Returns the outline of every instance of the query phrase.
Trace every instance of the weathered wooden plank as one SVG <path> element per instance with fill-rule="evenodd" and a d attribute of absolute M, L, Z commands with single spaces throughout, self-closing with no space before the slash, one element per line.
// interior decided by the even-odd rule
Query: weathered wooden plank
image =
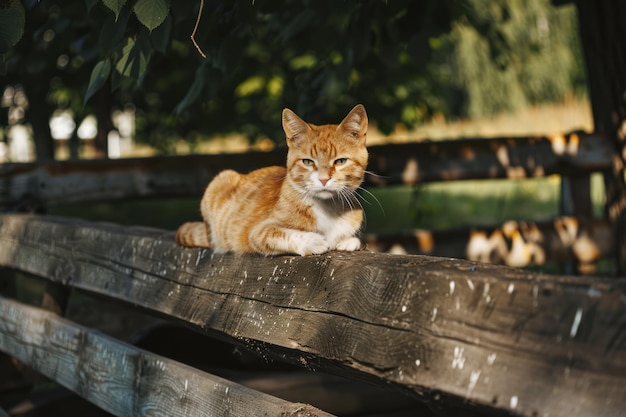
<path fill-rule="evenodd" d="M 50 312 L 0 297 L 0 350 L 13 355 L 39 372 L 51 378 L 96 405 L 117 416 L 251 416 L 331 416 L 326 413 L 307 405 L 288 402 L 200 371 L 172 360 L 147 352 L 61 318 Z"/>
<path fill-rule="evenodd" d="M 592 172 L 606 169 L 609 165 L 614 151 L 603 136 L 578 132 L 573 132 L 565 135 L 559 134 L 549 136 L 481 138 L 439 141 L 429 141 L 412 144 L 395 144 L 370 147 L 370 163 L 367 169 L 382 176 L 370 178 L 372 182 L 386 184 L 409 184 L 441 181 L 475 179 L 540 177 L 552 174 L 566 174 L 572 172 Z"/>
<path fill-rule="evenodd" d="M 626 408 L 626 280 L 579 277 L 553 277 L 474 262 L 421 256 L 397 256 L 364 252 L 304 257 L 275 257 L 219 255 L 205 249 L 179 247 L 174 243 L 171 232 L 30 216 L 0 215 L 0 265 L 18 268 L 72 286 L 116 298 L 179 319 L 208 332 L 243 344 L 263 355 L 279 357 L 312 369 L 323 369 L 391 385 L 428 400 L 448 399 L 521 416 L 616 416 Z"/>
<path fill-rule="evenodd" d="M 39 204 L 49 205 L 128 198 L 186 196 L 199 196 L 213 177 L 223 169 L 230 168 L 245 172 L 268 165 L 285 165 L 285 149 L 280 149 L 272 152 L 236 154 L 109 160 L 50 162 L 23 164 L 5 164 L 0 167 L 0 206 L 15 208 L 23 206 L 31 209 Z M 607 169 L 611 165 L 612 149 L 602 136 L 579 133 L 546 137 L 533 137 L 449 140 L 374 146 L 370 147 L 369 171 L 378 174 L 366 176 L 366 185 L 414 184 L 424 182 L 470 179 L 535 177 L 556 173 L 589 172 Z"/>
<path fill-rule="evenodd" d="M 91 201 L 113 200 L 128 198 L 181 196 L 200 195 L 210 180 L 223 169 L 230 168 L 242 171 L 247 171 L 267 165 L 284 164 L 286 154 L 279 152 L 197 156 L 137 158 L 129 159 L 56 162 L 55 161 L 19 164 L 5 164 L 0 167 L 0 206 L 7 206 L 20 209 L 24 206 L 29 209 L 43 203 L 49 205 Z"/>

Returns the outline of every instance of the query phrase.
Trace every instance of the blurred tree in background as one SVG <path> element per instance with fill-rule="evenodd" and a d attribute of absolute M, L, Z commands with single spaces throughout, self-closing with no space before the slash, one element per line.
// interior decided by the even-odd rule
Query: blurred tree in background
<path fill-rule="evenodd" d="M 452 88 L 460 97 L 448 99 L 445 114 L 455 117 L 481 118 L 502 111 L 513 111 L 529 105 L 561 101 L 570 95 L 583 95 L 586 90 L 584 64 L 578 40 L 575 11 L 573 7 L 553 8 L 548 0 L 468 0 L 460 10 L 450 32 L 438 40 L 441 44 L 440 50 L 446 53 L 439 55 L 438 67 L 433 70 L 432 76 L 437 79 L 441 89 Z M 451 68 L 447 71 L 441 71 L 447 59 Z"/>
<path fill-rule="evenodd" d="M 426 1 L 246 0 L 205 0 L 195 36 L 199 51 L 189 39 L 200 13 L 201 0 L 91 0 L 63 2 L 51 0 L 0 0 L 0 70 L 4 74 L 3 127 L 15 122 L 31 124 L 40 159 L 53 157 L 48 119 L 58 109 L 70 109 L 78 122 L 89 113 L 97 116 L 100 148 L 105 150 L 106 134 L 111 128 L 111 110 L 132 106 L 136 111 L 137 139 L 167 152 L 179 137 L 192 142 L 212 136 L 239 131 L 251 138 L 268 137 L 281 142 L 280 113 L 287 106 L 314 123 L 337 121 L 358 101 L 365 104 L 374 122 L 386 133 L 401 125 L 409 128 L 440 112 L 448 118 L 481 117 L 531 104 L 561 100 L 586 88 L 577 37 L 574 5 L 554 8 L 548 0 L 430 0 Z M 23 88 L 28 104 L 18 104 L 14 95 L 6 94 L 6 89 Z"/>

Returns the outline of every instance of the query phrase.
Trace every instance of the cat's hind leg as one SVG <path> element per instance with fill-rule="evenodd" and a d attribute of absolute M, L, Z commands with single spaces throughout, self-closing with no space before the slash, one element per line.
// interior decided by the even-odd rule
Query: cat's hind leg
<path fill-rule="evenodd" d="M 177 243 L 184 246 L 197 247 L 211 247 L 209 237 L 210 231 L 208 225 L 203 222 L 187 222 L 180 226 L 177 231 L 175 239 Z"/>

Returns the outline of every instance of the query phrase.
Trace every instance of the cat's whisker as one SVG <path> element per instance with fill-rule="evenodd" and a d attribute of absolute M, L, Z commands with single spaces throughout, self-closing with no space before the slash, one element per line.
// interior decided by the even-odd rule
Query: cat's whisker
<path fill-rule="evenodd" d="M 347 188 L 345 190 L 346 198 L 348 199 L 351 209 L 355 209 L 356 207 L 354 206 L 358 205 L 358 206 L 364 214 L 365 215 L 364 207 L 363 206 L 359 200 L 359 194 L 354 190 Z"/>
<path fill-rule="evenodd" d="M 384 215 L 385 215 L 385 211 L 382 205 L 375 195 L 365 188 L 360 186 L 357 189 L 365 193 L 375 200 L 378 206 L 381 210 L 383 214 Z M 369 201 L 363 196 L 358 193 L 356 194 L 365 202 L 366 202 L 371 205 L 372 203 Z"/>
<path fill-rule="evenodd" d="M 358 199 L 359 199 L 371 206 L 372 204 L 372 202 L 371 202 L 364 197 L 358 193 L 355 193 Z"/>
<path fill-rule="evenodd" d="M 389 176 L 381 175 L 374 172 L 373 171 L 365 170 L 364 173 L 365 175 L 386 180 L 392 178 Z"/>
<path fill-rule="evenodd" d="M 354 201 L 356 201 L 358 205 L 358 200 L 354 200 L 354 193 L 351 189 L 347 188 L 342 188 L 341 190 L 341 194 L 344 199 L 350 208 L 351 209 L 355 209 Z"/>
<path fill-rule="evenodd" d="M 353 197 L 353 201 L 357 203 L 359 207 L 360 207 L 362 211 L 364 208 L 360 201 L 359 200 L 359 194 L 356 190 L 352 190 L 350 189 L 349 191 L 352 197 Z"/>
<path fill-rule="evenodd" d="M 343 192 L 343 189 L 340 189 L 337 193 L 338 198 L 339 196 L 339 200 L 341 203 L 341 209 L 345 211 L 346 203 L 348 203 L 348 207 L 352 208 L 346 198 Z"/>
<path fill-rule="evenodd" d="M 342 210 L 345 210 L 346 203 L 350 210 L 354 210 L 354 206 L 353 206 L 351 201 L 350 200 L 349 195 L 346 195 L 347 191 L 347 189 L 343 188 L 339 190 L 338 195 L 341 199 L 342 206 Z"/>
<path fill-rule="evenodd" d="M 367 223 L 367 214 L 363 207 L 363 206 L 359 198 L 363 198 L 357 191 L 349 188 L 344 189 L 345 198 L 347 198 L 352 209 L 355 209 L 351 202 L 355 202 L 360 207 L 362 214 L 363 218 L 362 223 L 362 230 L 365 230 Z"/>

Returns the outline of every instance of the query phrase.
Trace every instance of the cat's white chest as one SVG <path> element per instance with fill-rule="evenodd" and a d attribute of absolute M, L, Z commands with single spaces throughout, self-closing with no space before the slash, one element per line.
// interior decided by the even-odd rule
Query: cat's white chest
<path fill-rule="evenodd" d="M 331 212 L 329 212 L 323 208 L 314 206 L 313 211 L 317 224 L 316 226 L 317 232 L 325 236 L 326 240 L 333 246 L 339 241 L 347 237 L 351 237 L 355 235 L 357 231 L 354 226 L 353 222 L 341 216 Z"/>

